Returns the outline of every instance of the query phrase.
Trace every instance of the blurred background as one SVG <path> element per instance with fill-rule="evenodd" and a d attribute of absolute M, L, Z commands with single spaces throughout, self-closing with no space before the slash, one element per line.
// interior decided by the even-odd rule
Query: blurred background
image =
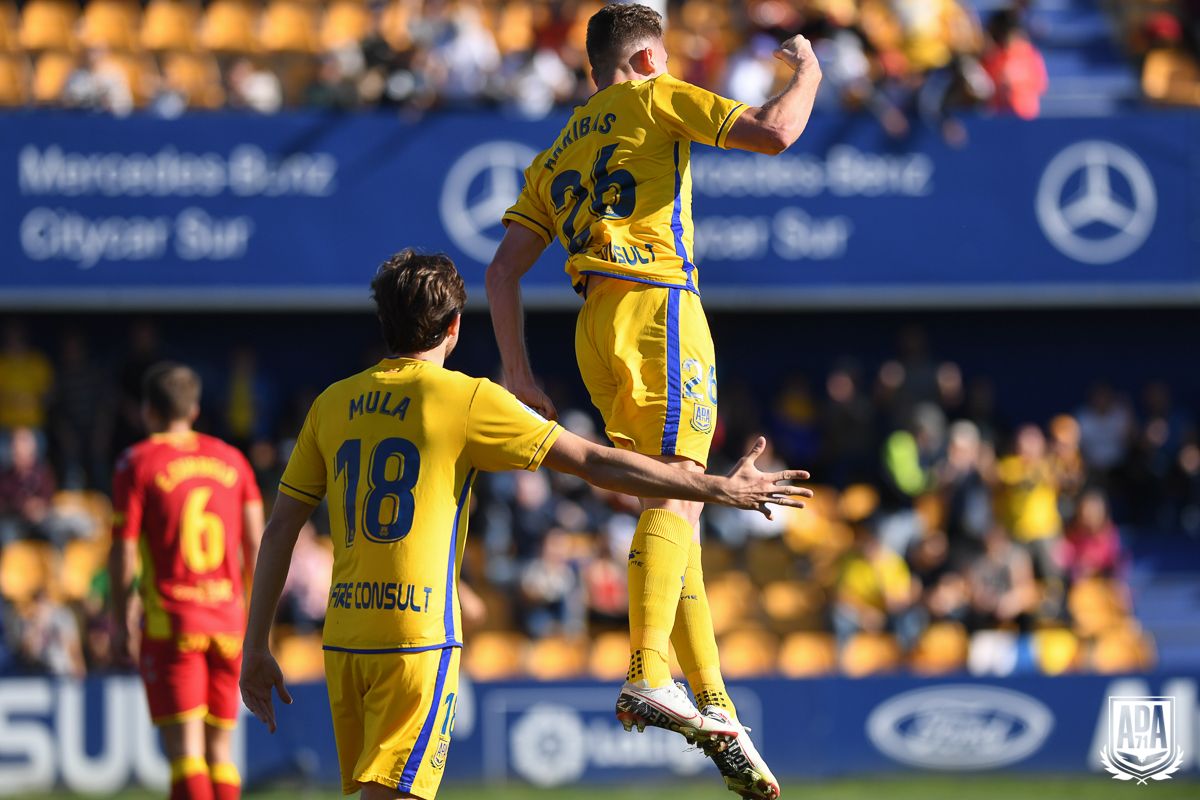
<path fill-rule="evenodd" d="M 1184 770 L 1154 792 L 1192 792 L 1200 753 L 1200 380 L 1194 362 L 1200 329 L 1200 4 L 1190 0 L 767 0 L 662 2 L 673 74 L 755 105 L 786 79 L 771 50 L 797 31 L 812 39 L 826 75 L 809 133 L 781 158 L 693 149 L 697 262 L 719 356 L 720 409 L 712 469 L 726 469 L 760 431 L 773 441 L 766 463 L 810 469 L 816 496 L 808 509 L 775 517 L 715 508 L 705 513 L 705 571 L 726 674 L 744 718 L 783 782 L 910 774 L 888 787 L 916 795 L 1012 796 L 1032 774 L 1066 776 L 1037 786 L 1045 797 L 1117 787 L 1100 768 L 1108 695 L 1173 695 Z M 450 252 L 467 278 L 472 300 L 454 369 L 494 377 L 498 366 L 481 280 L 525 167 L 592 90 L 582 41 L 596 2 L 369 0 L 0 0 L 0 337 L 0 794 L 105 794 L 166 784 L 136 678 L 113 669 L 106 606 L 110 475 L 116 454 L 141 436 L 138 389 L 144 368 L 165 356 L 192 363 L 206 380 L 201 427 L 246 451 L 269 503 L 308 404 L 325 385 L 382 357 L 366 286 L 378 262 L 406 245 Z M 701 780 L 679 797 L 722 797 L 715 770 L 666 735 L 626 736 L 610 714 L 627 663 L 625 557 L 638 505 L 547 471 L 483 476 L 476 485 L 465 564 L 466 676 L 447 782 L 511 787 L 472 796 L 590 796 L 586 787 Z M 298 697 L 276 738 L 244 725 L 237 745 L 251 789 L 283 785 L 331 795 L 337 772 L 324 695 L 320 638 L 333 552 L 323 507 L 299 539 L 274 648 Z M 577 375 L 572 342 L 574 297 L 556 244 L 528 277 L 532 361 L 571 431 L 603 442 L 603 429 Z M 878 793 L 880 784 L 831 786 L 849 798 Z"/>

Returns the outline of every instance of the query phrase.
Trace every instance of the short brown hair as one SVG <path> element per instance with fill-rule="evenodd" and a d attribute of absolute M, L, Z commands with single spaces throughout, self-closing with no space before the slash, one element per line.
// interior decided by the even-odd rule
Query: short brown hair
<path fill-rule="evenodd" d="M 449 326 L 462 311 L 466 301 L 465 285 L 452 260 L 445 253 L 422 254 L 406 248 L 387 259 L 379 268 L 371 284 L 384 339 L 393 354 L 416 353 L 431 350 L 445 339 Z"/>
<path fill-rule="evenodd" d="M 164 361 L 152 365 L 145 374 L 143 380 L 143 401 L 166 422 L 189 419 L 199 406 L 202 386 L 200 377 L 192 368 L 178 362 Z"/>
<path fill-rule="evenodd" d="M 594 70 L 604 70 L 616 67 L 619 59 L 631 48 L 648 39 L 661 39 L 663 34 L 662 19 L 658 12 L 646 6 L 634 3 L 611 3 L 598 10 L 588 21 L 586 36 L 586 48 L 590 64 Z"/>

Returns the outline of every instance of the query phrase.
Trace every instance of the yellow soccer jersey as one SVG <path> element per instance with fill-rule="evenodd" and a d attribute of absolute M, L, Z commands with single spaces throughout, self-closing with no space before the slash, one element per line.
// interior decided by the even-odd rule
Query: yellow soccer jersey
<path fill-rule="evenodd" d="M 461 645 L 457 575 L 465 540 L 471 484 L 479 470 L 537 469 L 562 429 L 541 417 L 498 385 L 415 359 L 385 359 L 374 367 L 330 386 L 313 402 L 280 483 L 281 493 L 314 505 L 327 495 L 335 556 L 324 634 L 325 649 L 352 652 L 406 652 Z"/>
<path fill-rule="evenodd" d="M 596 273 L 656 285 L 697 288 L 692 252 L 690 142 L 723 147 L 732 125 L 747 107 L 665 74 L 656 78 L 615 84 L 595 93 L 584 106 L 577 107 L 553 146 L 537 156 L 525 174 L 525 186 L 516 203 L 504 214 L 505 223 L 517 222 L 540 234 L 548 243 L 556 236 L 568 252 L 566 270 L 576 290 L 581 292 L 585 276 Z"/>

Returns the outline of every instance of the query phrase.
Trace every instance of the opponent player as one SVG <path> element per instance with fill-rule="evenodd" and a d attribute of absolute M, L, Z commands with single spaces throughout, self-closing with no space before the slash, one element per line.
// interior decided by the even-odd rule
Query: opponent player
<path fill-rule="evenodd" d="M 555 237 L 568 251 L 566 270 L 577 292 L 585 298 L 576 327 L 576 351 L 581 373 L 613 443 L 693 472 L 705 469 L 716 418 L 717 386 L 713 345 L 701 303 L 692 246 L 690 143 L 778 154 L 799 138 L 810 116 L 821 73 L 808 41 L 799 35 L 787 41 L 774 54 L 795 71 L 783 91 L 761 107 L 750 108 L 669 76 L 660 15 L 643 5 L 612 3 L 589 19 L 586 45 L 597 93 L 575 111 L 551 146 L 536 157 L 525 174 L 525 186 L 516 204 L 503 215 L 508 230 L 487 272 L 487 287 L 508 389 L 550 418 L 556 413 L 533 376 L 525 350 L 519 281 Z M 723 683 L 700 565 L 698 526 L 702 504 L 655 499 L 645 501 L 629 560 L 631 664 L 616 707 L 623 721 L 659 722 L 649 709 L 667 707 L 673 725 L 695 717 L 695 707 L 672 691 L 667 644 L 671 641 L 704 715 L 735 724 L 737 715 Z M 734 746 L 715 758 L 731 789 L 753 796 L 777 797 L 778 784 L 744 732 Z"/>
<path fill-rule="evenodd" d="M 728 478 L 672 469 L 650 459 L 590 443 L 528 409 L 497 384 L 445 369 L 443 363 L 458 341 L 466 291 L 449 257 L 402 251 L 382 265 L 371 283 L 385 340 L 393 356 L 326 389 L 312 405 L 280 484 L 279 496 L 264 535 L 247 628 L 242 693 L 249 710 L 275 730 L 272 686 L 286 703 L 292 702 L 268 648 L 268 635 L 297 534 L 317 503 L 328 496 L 335 548 L 332 585 L 324 631 L 325 666 L 343 789 L 348 794 L 361 789 L 364 800 L 417 797 L 432 800 L 440 783 L 454 723 L 462 629 L 457 578 L 464 545 L 472 482 L 480 470 L 536 469 L 543 464 L 619 492 L 721 503 L 768 512 L 766 502 L 799 507 L 811 491 L 779 483 L 808 477 L 797 470 L 763 475 L 753 464 L 765 443 L 761 439 Z M 707 719 L 690 733 L 696 740 L 729 739 L 737 733 L 729 724 Z"/>
<path fill-rule="evenodd" d="M 236 800 L 240 795 L 240 775 L 232 760 L 231 740 L 239 709 L 237 687 L 245 622 L 244 585 L 256 560 L 263 524 L 262 500 L 250 466 L 240 452 L 220 440 L 192 431 L 199 409 L 201 382 L 195 371 L 179 363 L 153 365 L 144 378 L 142 417 L 151 436 L 122 453 L 114 477 L 114 525 L 110 567 L 116 628 L 115 649 L 121 658 L 129 658 L 132 645 L 139 644 L 139 662 L 153 721 L 159 727 L 171 769 L 170 800 Z M 142 623 L 128 598 L 140 551 Z"/>

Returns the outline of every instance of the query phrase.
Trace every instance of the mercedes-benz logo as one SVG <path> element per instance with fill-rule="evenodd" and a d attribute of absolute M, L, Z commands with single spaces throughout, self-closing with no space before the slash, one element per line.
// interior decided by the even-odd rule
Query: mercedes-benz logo
<path fill-rule="evenodd" d="M 1039 224 L 1050 242 L 1063 254 L 1080 262 L 1091 264 L 1110 264 L 1125 258 L 1139 249 L 1152 232 L 1157 212 L 1157 191 L 1150 172 L 1143 161 L 1131 151 L 1112 142 L 1093 140 L 1078 143 L 1064 150 L 1051 161 L 1040 182 L 1036 203 Z"/>
<path fill-rule="evenodd" d="M 536 155 L 536 151 L 521 143 L 509 141 L 492 141 L 474 147 L 459 158 L 448 171 L 442 189 L 439 208 L 443 225 L 453 242 L 468 256 L 482 263 L 490 262 L 503 234 L 502 215 L 516 200 L 521 189 L 523 172 Z"/>

